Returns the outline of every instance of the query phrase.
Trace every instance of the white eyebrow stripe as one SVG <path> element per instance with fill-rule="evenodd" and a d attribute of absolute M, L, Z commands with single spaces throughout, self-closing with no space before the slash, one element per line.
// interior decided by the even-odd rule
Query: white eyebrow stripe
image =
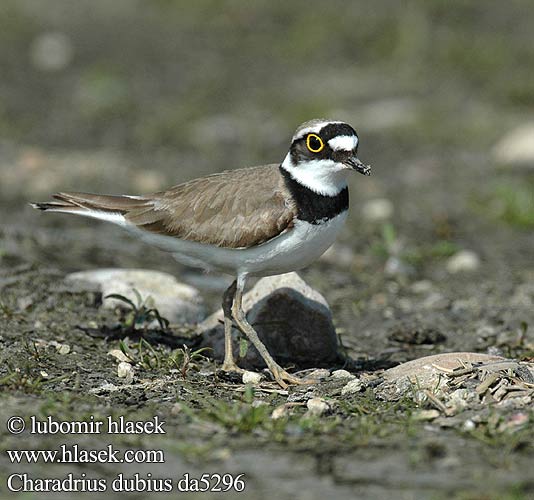
<path fill-rule="evenodd" d="M 335 151 L 343 150 L 344 151 L 351 151 L 357 147 L 358 141 L 358 137 L 353 135 L 350 136 L 346 135 L 340 135 L 342 136 L 337 136 L 333 138 L 328 141 L 329 146 Z"/>
<path fill-rule="evenodd" d="M 331 121 L 325 120 L 327 121 L 321 121 L 316 123 L 312 126 L 299 130 L 297 134 L 294 135 L 293 140 L 301 138 L 309 134 L 310 133 L 314 133 L 318 134 L 324 126 L 331 124 L 341 124 L 344 122 L 338 121 Z"/>

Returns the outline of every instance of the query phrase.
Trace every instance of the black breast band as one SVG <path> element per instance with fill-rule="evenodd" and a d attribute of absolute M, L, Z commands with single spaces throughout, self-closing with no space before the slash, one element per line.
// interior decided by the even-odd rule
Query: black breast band
<path fill-rule="evenodd" d="M 280 166 L 281 173 L 285 180 L 286 185 L 295 201 L 298 212 L 298 219 L 313 224 L 319 224 L 335 217 L 348 209 L 349 203 L 349 196 L 347 187 L 341 190 L 337 195 L 331 196 L 319 194 L 296 181 L 289 172 Z"/>

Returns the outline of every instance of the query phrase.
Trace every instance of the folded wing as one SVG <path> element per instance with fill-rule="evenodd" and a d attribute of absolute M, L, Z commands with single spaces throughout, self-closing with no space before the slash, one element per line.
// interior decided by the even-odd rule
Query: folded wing
<path fill-rule="evenodd" d="M 296 211 L 277 166 L 273 165 L 224 172 L 190 181 L 162 192 L 136 197 L 99 195 L 80 193 L 59 193 L 53 197 L 58 201 L 33 204 L 37 209 L 78 214 L 110 221 L 123 225 L 134 225 L 145 231 L 226 248 L 245 248 L 261 244 L 277 236 L 292 226 Z"/>

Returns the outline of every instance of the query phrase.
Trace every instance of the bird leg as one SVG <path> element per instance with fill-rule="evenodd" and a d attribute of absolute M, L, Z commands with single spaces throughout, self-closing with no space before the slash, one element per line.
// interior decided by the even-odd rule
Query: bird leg
<path fill-rule="evenodd" d="M 253 327 L 248 322 L 242 308 L 242 295 L 246 279 L 244 275 L 238 277 L 235 293 L 231 310 L 231 314 L 237 325 L 253 344 L 258 351 L 268 367 L 277 383 L 283 388 L 287 388 L 288 384 L 302 384 L 309 383 L 290 374 L 279 365 L 276 362 L 272 357 L 263 343 L 262 343 Z"/>
<path fill-rule="evenodd" d="M 224 314 L 224 324 L 225 346 L 225 354 L 222 369 L 223 371 L 232 372 L 243 372 L 244 370 L 238 367 L 235 362 L 233 354 L 232 341 L 232 306 L 236 292 L 237 282 L 235 279 L 234 281 L 224 293 L 222 306 Z"/>

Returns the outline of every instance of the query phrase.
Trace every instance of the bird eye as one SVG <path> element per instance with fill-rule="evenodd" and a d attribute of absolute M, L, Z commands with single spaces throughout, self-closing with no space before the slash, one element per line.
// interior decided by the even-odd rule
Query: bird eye
<path fill-rule="evenodd" d="M 318 135 L 311 133 L 307 135 L 306 142 L 307 147 L 311 152 L 316 153 L 321 152 L 324 148 L 324 143 Z"/>

